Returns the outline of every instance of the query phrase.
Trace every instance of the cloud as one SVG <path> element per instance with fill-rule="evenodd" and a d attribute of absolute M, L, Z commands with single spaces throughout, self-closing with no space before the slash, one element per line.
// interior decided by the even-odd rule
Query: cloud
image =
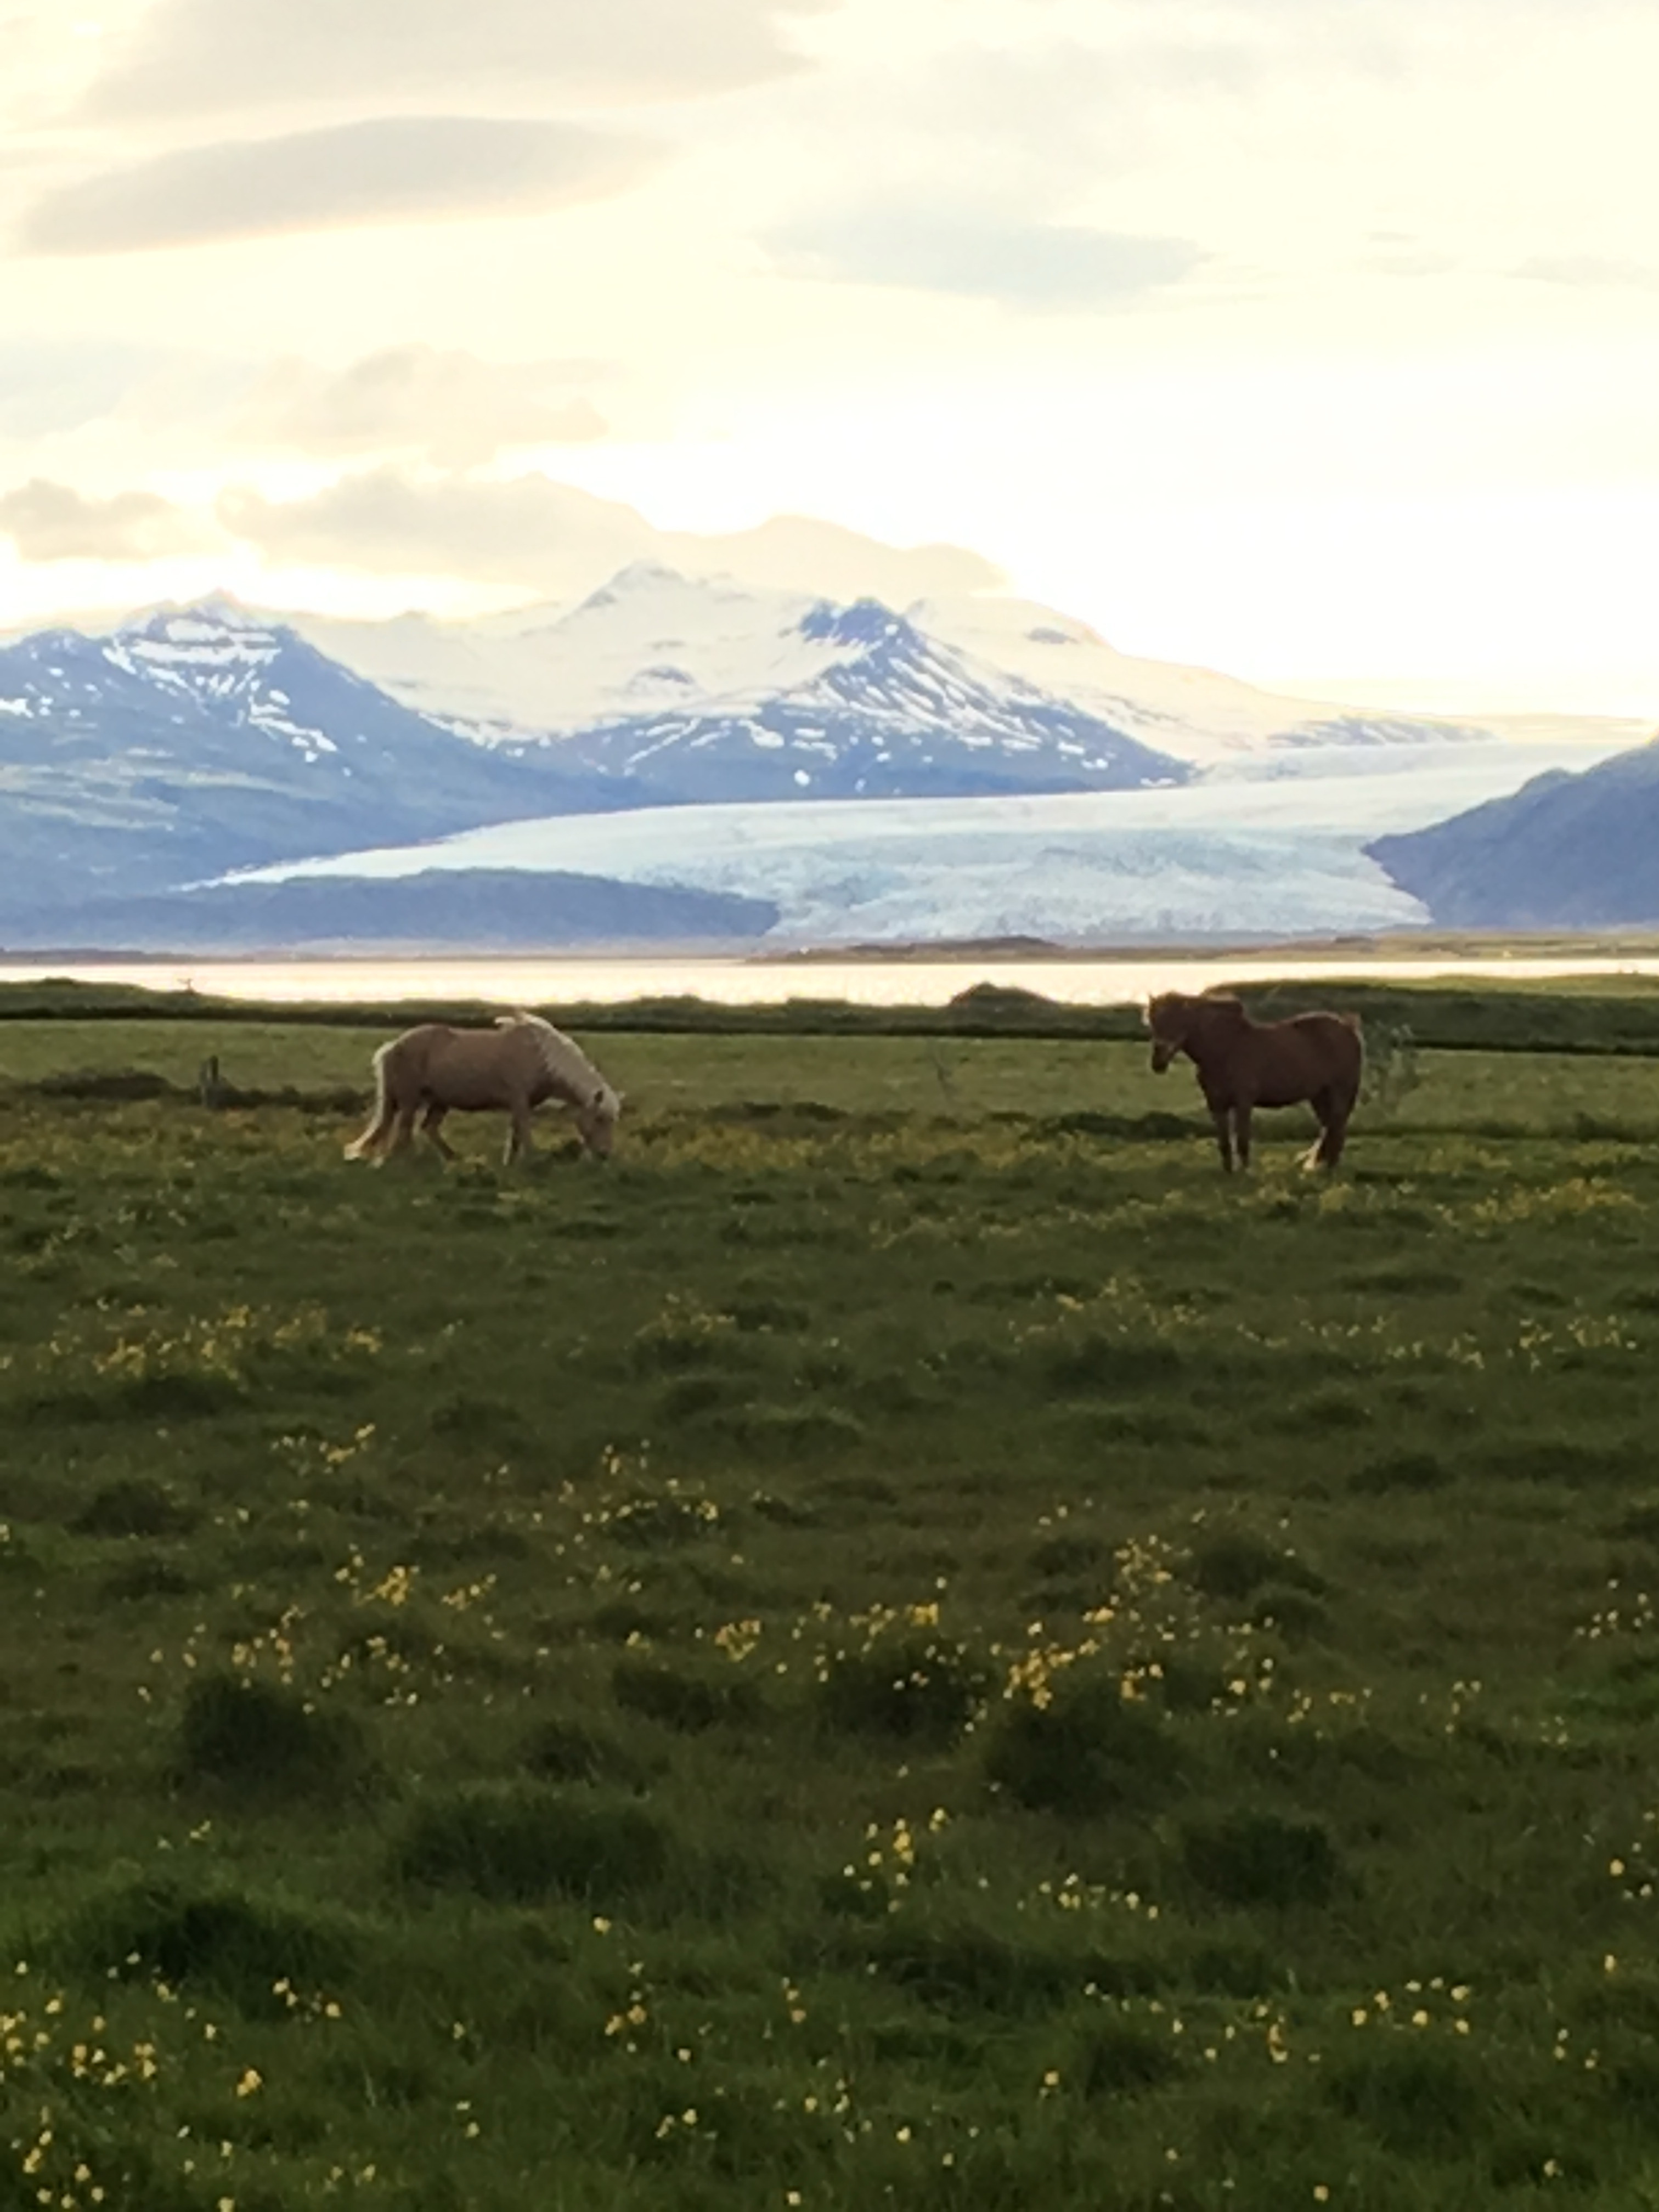
<path fill-rule="evenodd" d="M 782 273 L 994 300 L 1009 307 L 1054 310 L 1086 310 L 1118 306 L 1182 281 L 1205 259 L 1197 244 L 1184 239 L 1129 235 L 1063 224 L 1033 222 L 1014 223 L 963 213 L 916 214 L 873 208 L 830 222 L 799 224 L 769 240 Z"/>
<path fill-rule="evenodd" d="M 1659 270 L 1644 263 L 1587 253 L 1532 257 L 1510 272 L 1521 278 L 1575 289 L 1629 288 L 1651 289 L 1659 284 Z"/>
<path fill-rule="evenodd" d="M 895 547 L 828 523 L 797 517 L 778 517 L 750 531 L 716 536 L 657 531 L 633 509 L 532 474 L 503 483 L 452 477 L 423 482 L 391 468 L 358 473 L 307 499 L 277 502 L 247 490 L 226 494 L 216 510 L 223 526 L 274 561 L 399 574 L 459 577 L 560 597 L 586 592 L 631 562 L 651 561 L 694 574 L 732 574 L 748 582 L 852 597 L 866 593 L 902 603 L 932 594 L 971 591 L 1000 582 L 1000 573 L 977 554 L 952 546 Z"/>
<path fill-rule="evenodd" d="M 284 105 L 308 107 L 473 98 L 617 101 L 684 98 L 758 82 L 801 65 L 777 27 L 778 14 L 817 11 L 831 0 L 161 0 L 143 18 L 91 88 L 87 105 L 97 117 L 123 118 L 218 113 Z"/>
<path fill-rule="evenodd" d="M 641 143 L 568 125 L 454 117 L 387 118 L 266 139 L 187 149 L 60 187 L 36 201 L 22 217 L 18 241 L 25 251 L 43 254 L 99 254 L 362 223 L 426 221 L 496 211 L 533 212 L 601 198 L 628 188 L 655 165 L 654 151 Z"/>
<path fill-rule="evenodd" d="M 411 343 L 380 349 L 339 369 L 326 369 L 294 357 L 275 363 L 255 387 L 235 427 L 240 436 L 320 455 L 413 451 L 442 468 L 465 467 L 489 461 L 503 448 L 587 441 L 603 436 L 609 426 L 578 387 L 605 374 L 604 364 L 585 361 L 491 363 L 469 353 Z"/>
<path fill-rule="evenodd" d="M 127 491 L 105 498 L 88 498 L 67 485 L 37 477 L 0 497 L 0 536 L 9 537 L 23 560 L 39 562 L 82 559 L 110 562 L 143 562 L 201 549 L 205 538 L 201 523 L 160 495 L 143 491 Z"/>
<path fill-rule="evenodd" d="M 0 343 L 0 435 L 27 439 L 70 430 L 106 416 L 168 356 L 157 350 L 110 342 L 27 340 Z"/>

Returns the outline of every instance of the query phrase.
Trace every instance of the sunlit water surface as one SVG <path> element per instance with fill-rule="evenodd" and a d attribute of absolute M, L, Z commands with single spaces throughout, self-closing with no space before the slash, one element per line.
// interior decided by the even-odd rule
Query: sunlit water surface
<path fill-rule="evenodd" d="M 1237 978 L 1425 980 L 1444 976 L 1539 980 L 1583 976 L 1659 976 L 1659 957 L 1528 957 L 1441 956 L 1411 958 L 1235 953 L 1229 955 L 1058 960 L 767 961 L 730 958 L 323 958 L 257 961 L 22 963 L 0 966 L 0 982 L 37 982 L 49 975 L 275 1003 L 374 1005 L 415 1000 L 516 1005 L 606 1004 L 685 995 L 731 1006 L 779 1003 L 792 999 L 834 1000 L 869 1006 L 942 1006 L 977 982 L 1020 988 L 1070 1005 L 1133 1004 L 1164 988 L 1197 991 Z"/>

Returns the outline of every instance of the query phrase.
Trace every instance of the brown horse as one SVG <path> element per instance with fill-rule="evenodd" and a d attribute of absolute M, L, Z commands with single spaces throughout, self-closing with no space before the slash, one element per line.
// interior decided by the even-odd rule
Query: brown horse
<path fill-rule="evenodd" d="M 1321 1122 L 1321 1135 L 1304 1160 L 1304 1167 L 1335 1168 L 1343 1152 L 1346 1127 L 1358 1096 L 1364 1063 L 1359 1020 L 1354 1016 L 1312 1012 L 1267 1024 L 1254 1022 L 1239 1000 L 1229 996 L 1196 997 L 1170 992 L 1151 999 L 1146 1012 L 1154 1073 L 1164 1073 L 1178 1053 L 1191 1058 L 1215 1124 L 1224 1169 L 1232 1171 L 1236 1135 L 1238 1164 L 1249 1169 L 1253 1110 L 1309 1102 Z"/>
<path fill-rule="evenodd" d="M 450 1110 L 507 1109 L 512 1120 L 504 1157 L 507 1164 L 531 1150 L 531 1116 L 535 1107 L 550 1098 L 570 1105 L 581 1140 L 598 1158 L 610 1155 L 622 1101 L 575 1043 L 539 1017 L 520 1010 L 499 1018 L 492 1030 L 470 1030 L 427 1024 L 407 1032 L 375 1052 L 376 1107 L 369 1124 L 346 1150 L 346 1157 L 381 1161 L 409 1147 L 418 1114 L 422 1133 L 446 1160 L 457 1157 L 441 1134 L 441 1124 Z"/>

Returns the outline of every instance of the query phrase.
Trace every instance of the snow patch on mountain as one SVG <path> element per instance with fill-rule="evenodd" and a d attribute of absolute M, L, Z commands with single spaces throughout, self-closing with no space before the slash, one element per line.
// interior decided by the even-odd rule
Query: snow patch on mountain
<path fill-rule="evenodd" d="M 302 635 L 419 711 L 489 740 L 532 731 L 562 737 L 665 714 L 756 722 L 769 702 L 837 696 L 890 639 L 922 640 L 937 668 L 966 669 L 978 691 L 994 688 L 1007 699 L 1048 702 L 1188 764 L 1206 769 L 1264 750 L 1470 743 L 1508 732 L 1496 722 L 1385 714 L 1276 696 L 1212 671 L 1170 665 L 1119 653 L 1082 622 L 1026 600 L 984 595 L 929 599 L 899 611 L 867 599 L 846 607 L 798 592 L 765 590 L 641 562 L 572 607 L 543 605 L 462 623 L 410 615 L 384 624 L 295 617 Z M 916 710 L 938 714 L 952 703 L 948 680 L 913 697 Z"/>

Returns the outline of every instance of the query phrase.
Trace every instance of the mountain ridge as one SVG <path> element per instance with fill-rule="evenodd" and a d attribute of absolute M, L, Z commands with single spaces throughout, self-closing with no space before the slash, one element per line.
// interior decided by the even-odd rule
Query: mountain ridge
<path fill-rule="evenodd" d="M 1659 733 L 1646 742 L 1577 772 L 1557 768 L 1533 779 L 1512 795 L 1488 801 L 1424 829 L 1377 838 L 1365 849 L 1400 888 L 1423 902 L 1437 924 L 1471 928 L 1606 927 L 1659 923 Z"/>

